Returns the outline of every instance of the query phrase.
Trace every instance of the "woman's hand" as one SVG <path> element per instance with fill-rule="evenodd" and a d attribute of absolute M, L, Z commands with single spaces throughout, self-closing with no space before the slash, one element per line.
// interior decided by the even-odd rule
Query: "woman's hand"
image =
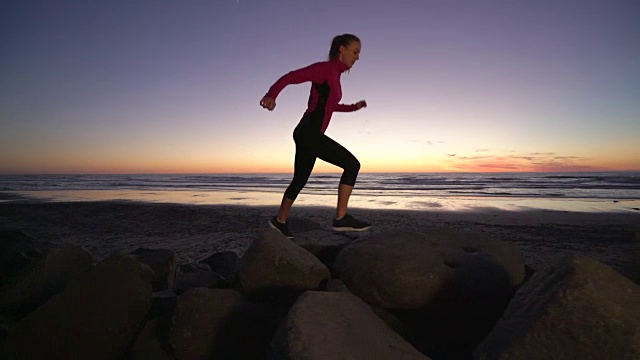
<path fill-rule="evenodd" d="M 357 110 L 359 110 L 364 107 L 367 107 L 367 104 L 365 100 L 362 100 L 356 103 Z"/>
<path fill-rule="evenodd" d="M 274 99 L 270 97 L 266 96 L 261 99 L 260 104 L 262 107 L 271 111 L 275 108 L 276 104 L 275 99 Z"/>

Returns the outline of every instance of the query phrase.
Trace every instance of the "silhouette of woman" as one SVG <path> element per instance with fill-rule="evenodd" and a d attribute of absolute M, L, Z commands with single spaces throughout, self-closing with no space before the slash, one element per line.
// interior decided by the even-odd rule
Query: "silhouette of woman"
<path fill-rule="evenodd" d="M 307 109 L 293 133 L 296 148 L 293 179 L 284 193 L 278 214 L 270 220 L 270 226 L 289 238 L 294 238 L 289 229 L 287 220 L 294 201 L 308 180 L 317 158 L 342 168 L 343 172 L 339 184 L 336 216 L 333 220 L 333 230 L 338 231 L 367 231 L 371 225 L 353 217 L 347 211 L 348 204 L 360 167 L 359 161 L 345 148 L 324 134 L 329 124 L 333 112 L 352 112 L 366 107 L 367 103 L 363 100 L 351 105 L 339 104 L 342 96 L 340 77 L 343 72 L 351 69 L 359 57 L 361 49 L 360 39 L 351 33 L 335 36 L 331 44 L 328 61 L 318 62 L 303 68 L 289 72 L 275 82 L 260 102 L 261 106 L 271 111 L 275 108 L 277 95 L 288 85 L 308 82 L 312 83 Z"/>

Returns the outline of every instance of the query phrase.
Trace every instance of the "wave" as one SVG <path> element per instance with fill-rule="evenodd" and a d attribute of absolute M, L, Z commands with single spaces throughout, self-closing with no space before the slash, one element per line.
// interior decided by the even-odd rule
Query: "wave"
<path fill-rule="evenodd" d="M 381 196 L 387 193 L 400 195 L 409 194 L 413 196 L 500 196 L 545 197 L 611 198 L 622 199 L 640 199 L 640 173 L 618 173 L 516 173 L 500 174 L 486 173 L 442 174 L 418 173 L 414 174 L 364 173 L 359 176 L 356 186 L 358 191 Z M 291 174 L 176 174 L 164 175 L 160 174 L 146 175 L 0 175 L 0 191 L 79 190 L 110 190 L 125 189 L 163 191 L 211 191 L 220 190 L 249 191 L 283 191 L 291 181 Z M 305 189 L 316 194 L 334 194 L 341 174 L 312 174 Z"/>

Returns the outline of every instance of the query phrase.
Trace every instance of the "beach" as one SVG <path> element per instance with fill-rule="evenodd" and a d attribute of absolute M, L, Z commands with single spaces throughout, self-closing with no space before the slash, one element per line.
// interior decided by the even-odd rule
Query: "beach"
<path fill-rule="evenodd" d="M 234 251 L 240 256 L 268 225 L 268 221 L 278 210 L 274 206 L 202 205 L 129 201 L 91 201 L 53 202 L 13 197 L 5 193 L 0 204 L 0 227 L 17 228 L 39 240 L 55 244 L 71 244 L 84 246 L 91 252 L 96 263 L 115 252 L 130 252 L 140 248 L 167 249 L 175 251 L 181 264 L 197 262 L 217 252 Z M 522 251 L 527 265 L 534 269 L 542 267 L 559 256 L 570 254 L 586 255 L 611 266 L 631 278 L 640 274 L 640 212 L 583 212 L 540 210 L 526 210 L 512 211 L 494 208 L 476 208 L 465 211 L 437 210 L 400 210 L 352 208 L 352 213 L 371 222 L 373 226 L 369 233 L 410 231 L 418 232 L 430 227 L 445 227 L 449 229 L 482 232 L 502 241 L 513 242 Z M 315 230 L 330 230 L 334 209 L 330 207 L 295 206 L 290 218 L 290 227 L 294 234 Z M 351 238 L 366 236 L 368 233 L 350 233 Z"/>

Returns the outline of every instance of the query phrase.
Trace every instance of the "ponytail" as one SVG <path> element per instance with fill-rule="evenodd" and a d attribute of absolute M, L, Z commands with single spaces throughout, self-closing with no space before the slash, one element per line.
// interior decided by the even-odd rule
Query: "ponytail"
<path fill-rule="evenodd" d="M 352 34 L 343 34 L 334 37 L 332 41 L 329 53 L 328 59 L 331 60 L 335 59 L 339 56 L 340 52 L 340 46 L 347 46 L 351 43 L 355 41 L 360 43 L 360 39 L 356 36 Z"/>

